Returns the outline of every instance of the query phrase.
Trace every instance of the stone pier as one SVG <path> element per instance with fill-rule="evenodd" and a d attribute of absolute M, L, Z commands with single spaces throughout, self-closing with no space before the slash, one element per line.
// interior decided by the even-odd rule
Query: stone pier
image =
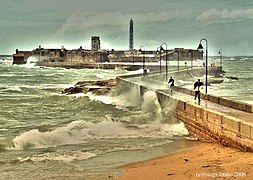
<path fill-rule="evenodd" d="M 162 108 L 166 108 L 166 103 L 171 103 L 176 104 L 176 109 L 173 115 L 184 123 L 190 134 L 192 136 L 204 141 L 221 143 L 223 145 L 237 148 L 243 151 L 253 152 L 253 105 L 210 95 L 201 94 L 202 100 L 200 106 L 194 101 L 193 97 L 194 91 L 180 87 L 174 87 L 172 93 L 167 84 L 157 80 L 158 79 L 151 76 L 158 76 L 156 75 L 150 75 L 150 77 L 144 77 L 136 75 L 129 75 L 127 76 L 122 76 L 117 78 L 117 85 L 126 84 L 124 85 L 139 87 L 140 94 L 144 94 L 148 90 L 156 91 L 157 98 Z M 188 70 L 180 72 L 184 74 L 192 70 Z"/>

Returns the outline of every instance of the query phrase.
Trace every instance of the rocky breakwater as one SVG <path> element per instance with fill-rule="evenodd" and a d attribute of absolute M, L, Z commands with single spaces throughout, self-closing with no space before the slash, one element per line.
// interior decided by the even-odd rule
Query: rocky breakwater
<path fill-rule="evenodd" d="M 63 94 L 73 94 L 82 93 L 86 94 L 86 93 L 90 92 L 96 95 L 102 95 L 106 94 L 116 86 L 116 80 L 114 79 L 108 79 L 110 80 L 106 80 L 90 81 L 81 81 L 75 84 L 74 87 L 70 87 L 63 90 L 62 93 Z"/>

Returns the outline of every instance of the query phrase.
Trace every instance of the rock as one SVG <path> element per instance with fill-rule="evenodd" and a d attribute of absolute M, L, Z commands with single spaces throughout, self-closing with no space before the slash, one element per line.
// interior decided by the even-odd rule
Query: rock
<path fill-rule="evenodd" d="M 83 93 L 83 88 L 79 87 L 69 87 L 71 88 L 67 88 L 63 90 L 62 94 L 70 94 Z"/>
<path fill-rule="evenodd" d="M 103 95 L 108 93 L 112 88 L 116 86 L 116 80 L 114 79 L 111 79 L 109 80 L 90 81 L 82 81 L 75 84 L 74 87 L 67 88 L 62 91 L 62 94 L 69 94 L 84 93 L 91 92 L 94 94 L 99 95 Z"/>
<path fill-rule="evenodd" d="M 230 76 L 226 76 L 224 77 L 230 79 L 234 80 L 238 80 L 238 77 Z"/>

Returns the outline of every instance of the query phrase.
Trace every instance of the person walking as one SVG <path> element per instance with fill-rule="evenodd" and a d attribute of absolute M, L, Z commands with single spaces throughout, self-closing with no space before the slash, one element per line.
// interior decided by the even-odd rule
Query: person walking
<path fill-rule="evenodd" d="M 169 85 L 170 83 L 170 87 L 173 87 L 174 85 L 174 80 L 171 76 L 168 82 Z"/>
<path fill-rule="evenodd" d="M 170 86 L 171 87 L 175 86 L 174 85 L 174 80 L 171 76 L 168 82 L 168 83 Z M 172 93 L 172 90 L 171 91 Z"/>
<path fill-rule="evenodd" d="M 200 105 L 200 100 L 201 102 L 200 97 L 200 89 L 203 84 L 204 83 L 199 80 L 201 79 L 198 79 L 194 84 L 195 96 L 194 100 L 196 100 L 196 98 L 198 98 L 198 102 Z"/>

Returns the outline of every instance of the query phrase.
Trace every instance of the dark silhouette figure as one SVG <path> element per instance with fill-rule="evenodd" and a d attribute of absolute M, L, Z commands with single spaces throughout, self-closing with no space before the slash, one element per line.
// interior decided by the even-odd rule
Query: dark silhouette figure
<path fill-rule="evenodd" d="M 147 68 L 144 68 L 144 76 L 147 76 L 147 72 L 148 72 Z"/>
<path fill-rule="evenodd" d="M 171 76 L 168 82 L 169 85 L 170 83 L 170 87 L 173 87 L 174 85 L 174 80 Z"/>
<path fill-rule="evenodd" d="M 199 80 L 195 82 L 194 84 L 195 96 L 194 100 L 196 100 L 196 98 L 198 98 L 198 102 L 199 104 L 201 100 L 200 99 L 200 88 L 203 84 L 204 83 L 200 81 L 200 79 L 197 79 Z"/>
<path fill-rule="evenodd" d="M 173 87 L 174 85 L 174 80 L 171 76 L 168 82 L 169 85 L 170 83 L 170 87 Z M 171 91 L 172 93 L 172 90 Z"/>

